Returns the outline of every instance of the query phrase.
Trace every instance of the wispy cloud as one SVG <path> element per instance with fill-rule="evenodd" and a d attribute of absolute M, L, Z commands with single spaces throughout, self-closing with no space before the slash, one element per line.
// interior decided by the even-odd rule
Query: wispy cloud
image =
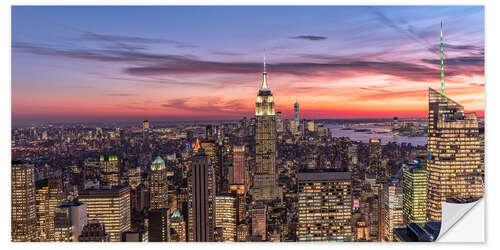
<path fill-rule="evenodd" d="M 289 38 L 292 39 L 298 39 L 314 41 L 319 41 L 328 39 L 328 37 L 322 36 L 306 35 L 298 35 L 300 36 L 294 36 Z"/>
<path fill-rule="evenodd" d="M 179 110 L 183 110 L 193 112 L 203 112 L 230 113 L 239 114 L 242 112 L 246 112 L 251 110 L 251 107 L 244 105 L 242 101 L 238 99 L 228 100 L 223 100 L 222 98 L 214 97 L 207 97 L 205 98 L 197 98 L 198 101 L 194 101 L 193 98 L 184 98 L 172 99 L 160 105 L 161 107 L 166 108 Z"/>
<path fill-rule="evenodd" d="M 110 42 L 123 44 L 123 43 L 146 44 L 171 44 L 177 47 L 182 48 L 191 48 L 196 46 L 191 44 L 179 41 L 161 38 L 155 38 L 134 36 L 112 35 L 105 34 L 101 34 L 90 32 L 84 32 L 79 38 L 79 40 L 90 41 Z"/>
<path fill-rule="evenodd" d="M 142 77 L 164 76 L 180 74 L 211 74 L 215 73 L 232 74 L 254 74 L 261 71 L 262 66 L 260 62 L 222 62 L 201 60 L 193 56 L 187 55 L 157 54 L 135 51 L 111 50 L 65 49 L 26 43 L 14 43 L 12 48 L 28 53 L 47 56 L 63 57 L 77 59 L 106 62 L 129 63 L 136 65 L 123 68 L 124 72 L 130 75 Z M 439 69 L 421 64 L 397 61 L 387 61 L 346 59 L 329 62 L 293 62 L 269 64 L 268 69 L 275 74 L 284 74 L 308 76 L 314 75 L 321 76 L 330 76 L 334 78 L 352 77 L 361 74 L 377 74 L 394 76 L 404 79 L 416 81 L 435 79 L 436 75 L 439 75 Z M 448 66 L 482 66 L 484 62 L 484 56 L 448 58 L 446 62 Z M 461 70 L 447 69 L 447 76 L 472 75 L 481 73 L 476 67 L 471 69 L 461 67 Z M 436 59 L 422 59 L 423 63 L 439 65 L 440 61 Z"/>

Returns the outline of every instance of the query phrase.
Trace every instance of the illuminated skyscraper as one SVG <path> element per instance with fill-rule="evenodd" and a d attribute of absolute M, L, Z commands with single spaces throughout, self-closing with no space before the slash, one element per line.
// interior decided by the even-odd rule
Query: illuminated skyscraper
<path fill-rule="evenodd" d="M 381 157 L 382 159 L 381 140 L 377 139 L 370 139 L 369 142 L 369 152 L 368 161 L 369 159 L 368 166 L 368 172 L 376 175 L 377 183 L 381 183 L 385 182 L 385 169 L 382 168 Z"/>
<path fill-rule="evenodd" d="M 403 211 L 402 188 L 401 184 L 395 181 L 391 181 L 386 184 L 384 188 L 384 216 L 385 214 L 384 223 L 385 226 L 383 230 L 384 236 L 384 241 L 392 242 L 393 240 L 394 228 L 399 228 L 404 227 L 403 218 Z"/>
<path fill-rule="evenodd" d="M 87 212 L 89 221 L 102 223 L 105 227 L 106 232 L 110 234 L 111 241 L 118 242 L 121 240 L 121 233 L 126 232 L 131 230 L 131 217 L 130 188 L 122 186 L 115 186 L 113 187 L 106 187 L 85 189 L 79 192 L 79 201 L 87 204 Z"/>
<path fill-rule="evenodd" d="M 36 190 L 36 206 L 37 222 L 38 240 L 43 242 L 48 241 L 54 241 L 54 218 L 56 207 L 62 204 L 63 200 L 62 185 L 62 181 L 60 175 L 51 175 L 49 178 L 37 181 L 35 184 Z"/>
<path fill-rule="evenodd" d="M 224 242 L 234 242 L 236 239 L 236 220 L 237 216 L 236 211 L 236 198 L 230 195 L 216 195 L 216 227 L 222 228 L 222 238 Z"/>
<path fill-rule="evenodd" d="M 37 241 L 37 226 L 35 200 L 35 182 L 34 169 L 33 165 L 25 164 L 18 161 L 12 161 L 11 170 L 11 236 L 12 241 Z"/>
<path fill-rule="evenodd" d="M 148 120 L 144 120 L 143 123 L 143 131 L 145 131 L 149 130 L 149 125 L 150 125 Z"/>
<path fill-rule="evenodd" d="M 426 214 L 427 192 L 427 177 L 426 162 L 417 162 L 412 164 L 409 164 L 403 168 L 403 218 L 405 224 L 416 223 L 422 224 L 426 222 Z"/>
<path fill-rule="evenodd" d="M 257 119 L 255 140 L 256 146 L 256 160 L 255 173 L 252 192 L 252 196 L 257 200 L 271 200 L 279 197 L 276 170 L 276 135 L 275 112 L 274 101 L 272 93 L 268 87 L 267 78 L 266 65 L 264 61 L 264 68 L 262 85 L 258 92 L 256 104 L 256 121 Z"/>
<path fill-rule="evenodd" d="M 313 169 L 297 173 L 298 183 L 298 218 L 296 235 L 298 241 L 351 241 L 353 232 L 351 223 L 352 215 L 352 187 L 351 174 L 348 172 L 338 172 L 328 169 Z"/>
<path fill-rule="evenodd" d="M 110 156 L 105 155 L 107 156 L 101 156 L 100 159 L 100 182 L 101 186 L 119 186 L 120 184 L 120 170 L 118 157 L 114 155 L 108 155 Z"/>
<path fill-rule="evenodd" d="M 174 231 L 173 236 L 171 233 L 171 241 L 176 242 L 186 242 L 186 224 L 182 215 L 179 210 L 175 210 L 172 214 L 170 218 L 170 228 Z"/>
<path fill-rule="evenodd" d="M 202 242 L 210 242 L 214 241 L 215 220 L 215 190 L 214 173 L 213 168 L 210 162 L 210 157 L 202 152 L 200 152 L 192 158 L 190 187 L 189 222 L 189 241 Z"/>
<path fill-rule="evenodd" d="M 232 184 L 236 184 L 245 185 L 246 183 L 246 167 L 245 150 L 245 146 L 243 145 L 239 146 L 234 144 L 233 149 L 233 183 L 229 183 Z"/>
<path fill-rule="evenodd" d="M 161 157 L 157 155 L 150 168 L 151 173 L 149 181 L 150 201 L 149 221 L 148 236 L 150 242 L 165 242 L 169 241 L 169 221 L 170 213 L 168 207 L 168 191 L 167 170 L 165 166 L 165 163 Z"/>
<path fill-rule="evenodd" d="M 473 201 L 478 199 L 483 196 L 483 182 L 481 166 L 484 160 L 481 156 L 481 144 L 479 134 L 479 124 L 475 113 L 466 113 L 463 106 L 446 97 L 444 93 L 444 71 L 442 29 L 441 30 L 441 93 L 429 88 L 429 109 L 428 142 L 427 147 L 429 158 L 427 170 L 428 176 L 427 203 L 427 217 L 429 221 L 441 221 L 441 202 L 456 199 L 468 201 Z"/>
<path fill-rule="evenodd" d="M 165 163 L 161 157 L 157 156 L 153 162 L 150 168 L 149 190 L 150 192 L 150 209 L 157 209 L 168 208 L 168 187 L 167 174 L 167 170 L 165 166 Z"/>

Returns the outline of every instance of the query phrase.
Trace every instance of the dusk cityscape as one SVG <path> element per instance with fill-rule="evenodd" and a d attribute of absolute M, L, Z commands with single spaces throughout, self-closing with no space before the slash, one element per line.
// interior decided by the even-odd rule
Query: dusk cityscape
<path fill-rule="evenodd" d="M 355 242 L 432 242 L 439 236 L 442 218 L 442 202 L 467 203 L 479 200 L 484 195 L 484 6 L 239 6 L 126 6 L 13 6 L 12 12 L 11 240 L 15 242 L 308 242 L 312 241 Z"/>

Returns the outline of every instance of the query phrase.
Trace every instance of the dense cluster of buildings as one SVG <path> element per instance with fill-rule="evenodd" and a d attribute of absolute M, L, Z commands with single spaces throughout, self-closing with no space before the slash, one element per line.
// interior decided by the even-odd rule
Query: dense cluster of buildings
<path fill-rule="evenodd" d="M 275 108 L 273 95 L 269 87 L 264 63 L 263 81 L 257 95 L 255 117 L 231 123 L 153 126 L 147 120 L 140 126 L 56 125 L 13 129 L 11 178 L 12 182 L 12 202 L 11 235 L 13 241 L 82 241 L 87 242 L 146 241 L 163 242 L 320 241 L 433 241 L 439 232 L 442 201 L 468 202 L 476 200 L 483 196 L 484 164 L 484 131 L 480 128 L 475 114 L 464 112 L 464 108 L 444 95 L 444 88 L 439 92 L 429 89 L 428 147 L 371 140 L 367 143 L 332 134 L 322 123 L 300 119 L 299 103 L 295 102 L 293 119 L 287 120 Z"/>

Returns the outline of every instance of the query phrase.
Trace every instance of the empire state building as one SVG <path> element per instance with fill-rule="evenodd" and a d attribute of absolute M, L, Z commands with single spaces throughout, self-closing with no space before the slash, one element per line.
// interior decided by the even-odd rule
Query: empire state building
<path fill-rule="evenodd" d="M 271 91 L 268 87 L 267 79 L 266 64 L 264 60 L 264 68 L 262 84 L 257 96 L 256 107 L 256 133 L 255 137 L 256 149 L 256 158 L 254 182 L 251 192 L 255 200 L 272 200 L 280 197 L 279 196 L 276 173 L 276 127 L 275 114 L 274 99 Z"/>

